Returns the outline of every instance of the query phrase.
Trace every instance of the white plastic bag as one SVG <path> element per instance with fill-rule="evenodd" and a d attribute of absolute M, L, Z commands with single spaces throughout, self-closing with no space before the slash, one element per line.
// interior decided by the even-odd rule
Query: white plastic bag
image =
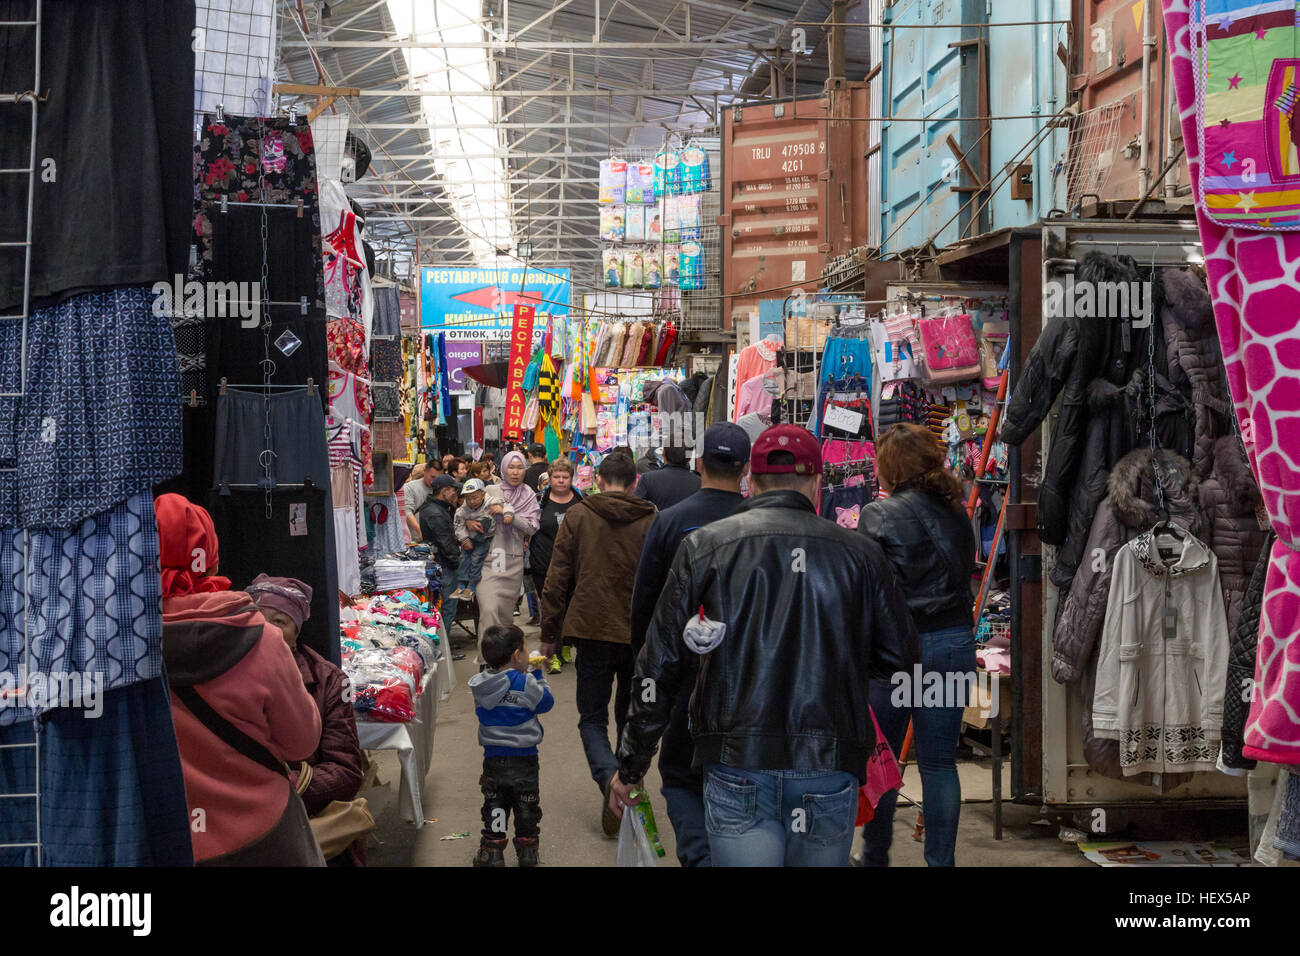
<path fill-rule="evenodd" d="M 616 866 L 623 867 L 653 867 L 658 865 L 658 858 L 647 834 L 634 807 L 625 807 L 622 819 L 618 843 Z"/>

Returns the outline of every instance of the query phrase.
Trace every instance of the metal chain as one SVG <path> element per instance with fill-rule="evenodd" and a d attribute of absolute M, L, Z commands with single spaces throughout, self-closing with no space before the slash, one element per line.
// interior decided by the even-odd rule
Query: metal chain
<path fill-rule="evenodd" d="M 1147 330 L 1148 339 L 1147 358 L 1147 374 L 1149 417 L 1149 445 L 1151 462 L 1155 479 L 1155 489 L 1162 516 L 1167 514 L 1167 504 L 1164 491 L 1165 476 L 1159 460 L 1156 436 L 1156 390 L 1155 379 L 1156 375 L 1154 357 L 1155 325 L 1158 317 L 1153 315 Z M 1152 292 L 1154 292 L 1156 278 L 1155 267 L 1155 251 L 1153 246 L 1151 269 Z"/>
<path fill-rule="evenodd" d="M 259 201 L 261 205 L 260 227 L 261 251 L 260 294 L 262 313 L 261 331 L 263 335 L 264 355 L 263 361 L 264 449 L 260 457 L 264 472 L 265 506 L 265 516 L 268 521 L 273 517 L 272 491 L 274 486 L 272 471 L 273 457 L 270 392 L 272 375 L 276 365 L 271 358 L 271 308 L 269 294 L 269 251 L 268 207 L 269 199 L 265 176 L 265 120 L 258 118 L 258 153 Z"/>

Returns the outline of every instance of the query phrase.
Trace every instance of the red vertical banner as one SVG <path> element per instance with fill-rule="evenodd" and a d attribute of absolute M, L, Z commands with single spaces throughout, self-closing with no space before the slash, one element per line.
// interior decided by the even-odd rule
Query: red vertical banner
<path fill-rule="evenodd" d="M 523 437 L 522 423 L 526 405 L 523 386 L 523 381 L 531 356 L 531 348 L 535 307 L 531 305 L 516 304 L 514 308 L 510 350 L 504 423 L 502 436 L 504 441 L 521 441 Z"/>

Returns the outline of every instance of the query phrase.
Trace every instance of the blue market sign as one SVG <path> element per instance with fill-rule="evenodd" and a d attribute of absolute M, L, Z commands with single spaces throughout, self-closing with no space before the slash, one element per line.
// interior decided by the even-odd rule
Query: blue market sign
<path fill-rule="evenodd" d="M 531 303 L 540 315 L 548 313 L 558 318 L 568 318 L 570 298 L 570 269 L 555 269 L 544 271 L 525 269 L 427 268 L 422 270 L 421 293 L 422 324 L 425 332 L 445 332 L 449 341 L 509 340 L 514 305 Z M 533 333 L 538 338 L 545 330 L 545 321 Z"/>

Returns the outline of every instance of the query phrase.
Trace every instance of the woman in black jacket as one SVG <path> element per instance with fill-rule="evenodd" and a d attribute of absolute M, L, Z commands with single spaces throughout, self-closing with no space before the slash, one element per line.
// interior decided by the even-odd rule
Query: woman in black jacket
<path fill-rule="evenodd" d="M 963 486 L 944 467 L 944 453 L 930 430 L 915 424 L 897 424 L 876 444 L 879 484 L 891 496 L 864 507 L 858 528 L 877 542 L 892 566 L 921 640 L 921 672 L 895 675 L 892 682 L 872 681 L 871 708 L 896 755 L 900 752 L 909 715 L 913 721 L 915 748 L 923 786 L 926 864 L 933 866 L 953 866 L 961 798 L 955 758 L 964 710 L 976 670 L 971 579 L 975 564 L 975 534 L 962 504 Z M 863 863 L 868 866 L 887 866 L 897 792 L 886 793 L 864 830 Z"/>
<path fill-rule="evenodd" d="M 548 485 L 540 499 L 540 522 L 538 531 L 529 539 L 528 556 L 528 570 L 538 597 L 543 593 L 556 538 L 567 510 L 580 501 L 583 495 L 572 487 L 574 468 L 569 459 L 559 458 L 548 465 Z M 551 673 L 559 673 L 562 669 L 562 657 L 559 653 L 552 659 L 550 667 Z"/>

